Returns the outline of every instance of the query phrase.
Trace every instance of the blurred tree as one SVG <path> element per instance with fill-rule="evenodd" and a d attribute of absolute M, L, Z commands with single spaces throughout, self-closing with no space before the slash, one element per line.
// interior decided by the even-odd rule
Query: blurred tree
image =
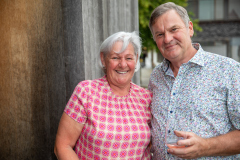
<path fill-rule="evenodd" d="M 143 51 L 154 51 L 157 47 L 153 39 L 152 40 L 152 35 L 148 26 L 149 20 L 152 12 L 155 8 L 161 4 L 168 2 L 170 1 L 168 0 L 150 0 L 152 1 L 146 0 L 139 0 L 139 26 L 140 36 L 142 39 Z M 198 19 L 193 19 L 194 15 L 192 12 L 189 12 L 190 19 L 193 23 L 194 29 L 196 31 L 200 31 L 202 30 L 200 26 L 198 24 Z M 175 2 L 174 3 L 184 7 L 186 8 L 187 6 L 187 0 L 171 0 L 171 2 Z"/>

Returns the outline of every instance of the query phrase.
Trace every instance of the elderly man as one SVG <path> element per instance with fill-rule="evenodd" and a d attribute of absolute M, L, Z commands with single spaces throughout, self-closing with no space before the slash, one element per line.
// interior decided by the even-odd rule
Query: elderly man
<path fill-rule="evenodd" d="M 232 59 L 204 51 L 200 44 L 192 44 L 191 39 L 194 33 L 193 26 L 185 9 L 171 2 L 168 2 L 157 7 L 152 13 L 149 24 L 154 40 L 164 58 L 163 62 L 154 69 L 150 77 L 149 88 L 153 93 L 153 100 L 151 105 L 152 119 L 152 151 L 154 160 L 165 159 L 236 159 L 240 159 L 240 122 L 240 64 Z M 175 146 L 171 147 L 169 143 L 164 143 L 168 133 L 172 133 L 179 137 L 186 137 L 176 142 Z M 166 129 L 168 119 L 174 119 L 177 121 L 181 119 L 185 120 L 187 127 L 183 130 L 180 124 L 168 124 L 172 128 L 167 130 Z"/>

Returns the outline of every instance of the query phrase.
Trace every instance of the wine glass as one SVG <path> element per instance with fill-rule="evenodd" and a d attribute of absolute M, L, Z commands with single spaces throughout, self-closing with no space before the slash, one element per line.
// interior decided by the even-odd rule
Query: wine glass
<path fill-rule="evenodd" d="M 183 148 L 186 146 L 181 146 L 177 145 L 177 142 L 180 140 L 186 139 L 186 135 L 185 133 L 183 137 L 178 137 L 174 134 L 174 130 L 187 131 L 188 124 L 186 119 L 184 118 L 178 118 L 180 119 L 172 118 L 168 118 L 167 121 L 165 137 L 165 143 L 168 147 L 169 148 Z"/>

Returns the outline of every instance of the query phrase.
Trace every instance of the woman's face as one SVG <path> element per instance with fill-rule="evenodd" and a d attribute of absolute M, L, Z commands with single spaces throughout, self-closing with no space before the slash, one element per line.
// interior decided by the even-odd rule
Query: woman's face
<path fill-rule="evenodd" d="M 122 47 L 122 42 L 116 42 L 113 46 L 111 51 L 105 58 L 101 52 L 101 59 L 103 66 L 107 67 L 106 68 L 106 72 L 108 83 L 109 81 L 110 86 L 125 87 L 128 85 L 130 85 L 130 82 L 134 74 L 135 68 L 137 61 L 137 57 L 134 52 L 134 48 L 131 43 L 128 46 L 122 53 L 115 53 L 120 51 Z"/>

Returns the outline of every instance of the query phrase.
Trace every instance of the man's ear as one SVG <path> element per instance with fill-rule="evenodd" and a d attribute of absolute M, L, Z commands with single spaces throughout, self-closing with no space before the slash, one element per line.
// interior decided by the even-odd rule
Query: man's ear
<path fill-rule="evenodd" d="M 191 38 L 194 34 L 193 24 L 190 20 L 189 24 L 189 28 L 188 26 L 190 36 Z"/>
<path fill-rule="evenodd" d="M 105 64 L 105 58 L 103 53 L 101 51 L 100 55 L 101 61 L 103 66 L 107 66 Z"/>

